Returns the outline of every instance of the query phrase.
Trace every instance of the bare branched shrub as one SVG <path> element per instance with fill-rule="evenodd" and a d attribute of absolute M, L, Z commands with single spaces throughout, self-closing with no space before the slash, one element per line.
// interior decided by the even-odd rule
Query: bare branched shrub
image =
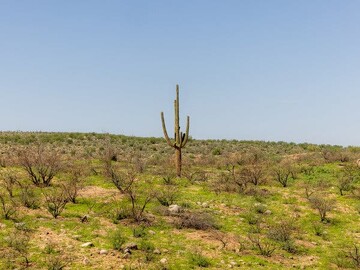
<path fill-rule="evenodd" d="M 13 191 L 15 187 L 18 183 L 19 179 L 19 175 L 17 171 L 13 170 L 4 170 L 0 172 L 0 177 L 2 186 L 6 189 L 10 197 L 13 197 Z"/>
<path fill-rule="evenodd" d="M 181 229 L 182 228 L 190 228 L 198 230 L 216 229 L 218 227 L 215 222 L 212 216 L 207 213 L 203 213 L 202 212 L 198 213 L 183 213 L 179 215 L 179 219 L 176 224 L 177 228 Z"/>
<path fill-rule="evenodd" d="M 83 170 L 79 167 L 72 166 L 70 169 L 69 175 L 68 175 L 66 180 L 61 185 L 64 192 L 67 197 L 67 200 L 73 203 L 76 203 L 76 200 L 78 196 L 79 191 L 84 187 L 84 181 L 83 174 L 84 174 Z"/>
<path fill-rule="evenodd" d="M 53 217 L 56 218 L 61 214 L 65 207 L 68 202 L 68 199 L 66 194 L 63 189 L 59 188 L 54 188 L 54 189 L 44 192 L 46 208 Z"/>
<path fill-rule="evenodd" d="M 219 194 L 222 192 L 238 192 L 238 188 L 239 189 L 235 182 L 233 180 L 233 175 L 228 172 L 223 172 L 217 176 L 209 182 L 209 185 L 212 190 L 217 194 Z"/>
<path fill-rule="evenodd" d="M 105 163 L 105 175 L 115 186 L 119 191 L 123 194 L 127 193 L 133 184 L 136 178 L 136 174 L 135 172 L 130 170 L 130 171 L 125 172 L 121 170 L 110 161 Z"/>
<path fill-rule="evenodd" d="M 0 192 L 0 206 L 3 218 L 6 219 L 10 219 L 16 214 L 17 210 L 16 206 L 12 198 L 5 194 Z"/>
<path fill-rule="evenodd" d="M 260 255 L 270 257 L 276 249 L 276 245 L 268 240 L 269 239 L 262 238 L 261 239 L 259 235 L 249 235 L 248 238 L 252 244 L 254 248 L 258 251 Z"/>
<path fill-rule="evenodd" d="M 252 183 L 254 185 L 258 185 L 262 184 L 266 182 L 266 168 L 265 164 L 251 164 L 249 165 L 248 165 L 241 170 L 241 175 L 244 180 L 248 183 Z"/>
<path fill-rule="evenodd" d="M 277 241 L 284 242 L 290 241 L 295 228 L 294 227 L 294 221 L 292 220 L 283 220 L 270 226 L 268 234 L 269 238 Z"/>
<path fill-rule="evenodd" d="M 229 176 L 228 176 L 234 185 L 235 184 L 237 187 L 239 192 L 241 193 L 245 191 L 247 187 L 247 185 L 250 181 L 245 172 L 245 175 L 244 173 L 244 169 L 240 172 L 239 173 L 234 164 L 230 166 L 229 165 L 227 171 L 228 169 Z"/>
<path fill-rule="evenodd" d="M 268 237 L 273 240 L 280 242 L 281 242 L 282 246 L 283 249 L 291 253 L 295 253 L 297 251 L 293 240 L 293 235 L 295 231 L 294 220 L 283 220 L 270 226 L 268 232 Z"/>
<path fill-rule="evenodd" d="M 132 170 L 122 171 L 110 161 L 108 159 L 105 163 L 105 174 L 108 179 L 110 179 L 117 189 L 128 198 L 131 204 L 131 209 L 130 211 L 133 219 L 138 222 L 144 220 L 144 214 L 146 207 L 150 201 L 154 198 L 155 194 L 155 190 L 149 189 L 145 190 L 143 183 L 139 183 L 140 180 L 137 177 L 136 173 Z"/>
<path fill-rule="evenodd" d="M 134 167 L 135 172 L 140 173 L 144 173 L 144 172 L 146 168 L 146 160 L 143 155 L 142 155 L 139 153 L 135 153 L 131 158 L 131 162 L 133 165 L 133 169 Z"/>
<path fill-rule="evenodd" d="M 316 196 L 314 196 L 310 197 L 309 201 L 311 205 L 311 207 L 317 210 L 320 216 L 321 221 L 323 222 L 327 221 L 327 213 L 332 210 L 335 206 L 335 201 L 331 199 L 323 197 L 324 196 L 318 195 Z"/>
<path fill-rule="evenodd" d="M 132 217 L 135 221 L 139 222 L 144 220 L 144 215 L 146 207 L 150 201 L 154 198 L 154 191 L 150 190 L 148 190 L 140 189 L 138 185 L 132 185 L 126 192 L 126 194 L 129 199 L 131 203 L 131 209 Z"/>
<path fill-rule="evenodd" d="M 37 148 L 29 147 L 19 152 L 19 161 L 22 166 L 25 170 L 33 183 L 37 186 L 42 187 L 46 187 L 50 185 L 51 181 L 54 177 L 62 168 L 62 164 L 59 153 L 53 150 L 46 150 L 43 146 L 39 145 Z"/>
<path fill-rule="evenodd" d="M 280 164 L 274 167 L 273 169 L 274 177 L 275 175 L 275 180 L 280 183 L 283 187 L 287 187 L 290 179 L 294 179 L 293 177 L 295 172 L 295 168 L 289 163 L 280 163 Z"/>
<path fill-rule="evenodd" d="M 222 231 L 215 230 L 212 234 L 212 238 L 213 238 L 221 243 L 221 249 L 227 248 L 225 247 L 228 245 L 229 239 L 227 237 L 226 233 L 220 232 Z"/>

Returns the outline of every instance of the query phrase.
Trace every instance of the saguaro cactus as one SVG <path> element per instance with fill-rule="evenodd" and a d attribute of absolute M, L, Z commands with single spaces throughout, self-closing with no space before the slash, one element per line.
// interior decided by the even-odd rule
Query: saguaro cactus
<path fill-rule="evenodd" d="M 177 175 L 179 177 L 181 177 L 182 157 L 181 151 L 185 146 L 188 141 L 190 116 L 187 116 L 187 124 L 185 133 L 181 132 L 180 133 L 179 118 L 179 87 L 180 86 L 176 85 L 176 98 L 174 101 L 175 118 L 175 122 L 174 129 L 175 127 L 174 137 L 174 141 L 172 142 L 168 135 L 166 128 L 164 117 L 164 113 L 162 111 L 161 113 L 162 129 L 163 127 L 164 136 L 169 146 L 173 147 L 175 150 L 175 160 Z"/>

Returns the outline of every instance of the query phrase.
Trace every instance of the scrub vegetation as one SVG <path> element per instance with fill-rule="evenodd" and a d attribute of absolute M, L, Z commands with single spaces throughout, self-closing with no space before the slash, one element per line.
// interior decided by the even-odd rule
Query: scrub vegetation
<path fill-rule="evenodd" d="M 360 157 L 360 148 L 322 145 L 256 141 L 194 140 L 188 135 L 186 148 L 181 149 L 181 178 L 175 154 L 164 138 L 144 138 L 119 135 L 88 133 L 41 133 L 1 132 L 0 137 L 0 269 L 231 269 L 360 269 L 360 170 L 357 162 Z"/>

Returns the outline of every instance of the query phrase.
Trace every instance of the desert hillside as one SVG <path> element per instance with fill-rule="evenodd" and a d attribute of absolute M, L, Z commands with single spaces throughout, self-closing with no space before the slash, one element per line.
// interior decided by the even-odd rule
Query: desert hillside
<path fill-rule="evenodd" d="M 195 140 L 191 138 L 182 150 L 182 176 L 177 178 L 174 160 L 174 151 L 163 138 L 146 138 L 94 133 L 43 133 L 1 132 L 0 140 L 0 269 L 231 269 L 358 269 L 360 265 L 360 170 L 357 161 L 360 157 L 360 148 L 323 145 L 257 141 Z"/>

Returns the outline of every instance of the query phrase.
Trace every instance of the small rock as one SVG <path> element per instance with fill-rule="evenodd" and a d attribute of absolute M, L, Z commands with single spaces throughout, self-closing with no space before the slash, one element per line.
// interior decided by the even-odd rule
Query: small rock
<path fill-rule="evenodd" d="M 168 253 L 169 252 L 168 249 L 164 249 L 163 248 L 162 253 Z"/>
<path fill-rule="evenodd" d="M 271 210 L 267 210 L 263 213 L 266 215 L 271 215 L 272 213 L 272 211 Z"/>
<path fill-rule="evenodd" d="M 233 266 L 236 266 L 238 264 L 234 261 L 232 261 L 229 263 Z"/>
<path fill-rule="evenodd" d="M 179 205 L 173 204 L 175 205 L 170 205 L 168 209 L 170 213 L 180 213 L 181 211 L 181 207 Z"/>
<path fill-rule="evenodd" d="M 101 249 L 99 252 L 100 255 L 104 255 L 108 253 L 108 251 L 104 249 Z"/>
<path fill-rule="evenodd" d="M 125 254 L 131 254 L 131 250 L 129 248 L 125 248 L 124 251 Z"/>
<path fill-rule="evenodd" d="M 90 262 L 88 258 L 84 257 L 83 261 L 82 261 L 84 265 L 86 265 L 90 264 Z"/>
<path fill-rule="evenodd" d="M 6 224 L 0 223 L 0 229 L 2 229 L 6 227 Z"/>
<path fill-rule="evenodd" d="M 208 203 L 204 202 L 204 204 L 203 202 L 201 206 L 204 208 L 209 208 L 209 207 Z"/>
<path fill-rule="evenodd" d="M 152 252 L 155 254 L 161 254 L 161 251 L 158 249 L 156 249 Z"/>
<path fill-rule="evenodd" d="M 125 247 L 125 249 L 133 250 L 137 250 L 138 248 L 137 244 L 135 243 L 128 243 Z"/>
<path fill-rule="evenodd" d="M 161 264 L 166 264 L 168 262 L 166 258 L 162 258 L 160 261 Z"/>
<path fill-rule="evenodd" d="M 85 223 L 89 221 L 89 216 L 88 215 L 84 215 L 84 216 L 80 218 L 80 221 L 83 223 Z"/>
<path fill-rule="evenodd" d="M 91 242 L 87 242 L 83 244 L 82 243 L 81 247 L 92 247 L 95 245 Z"/>
<path fill-rule="evenodd" d="M 148 233 L 152 235 L 156 234 L 155 231 L 151 230 L 149 230 Z"/>

